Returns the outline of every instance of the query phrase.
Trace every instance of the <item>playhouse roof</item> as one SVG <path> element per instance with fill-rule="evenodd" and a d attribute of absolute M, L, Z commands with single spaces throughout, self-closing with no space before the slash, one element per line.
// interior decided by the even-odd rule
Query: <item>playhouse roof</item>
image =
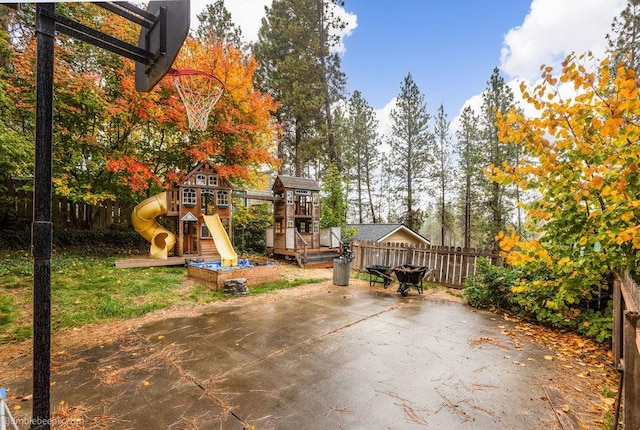
<path fill-rule="evenodd" d="M 275 180 L 272 189 L 274 190 L 284 188 L 305 189 L 303 190 L 319 191 L 320 189 L 319 185 L 313 180 L 308 178 L 294 177 L 290 176 L 278 175 Z"/>

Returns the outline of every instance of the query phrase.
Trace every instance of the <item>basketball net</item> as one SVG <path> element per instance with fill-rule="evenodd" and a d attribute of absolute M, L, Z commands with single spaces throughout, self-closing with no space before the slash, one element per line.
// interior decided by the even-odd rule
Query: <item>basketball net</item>
<path fill-rule="evenodd" d="M 173 70 L 168 73 L 171 77 L 185 106 L 190 129 L 204 131 L 207 127 L 207 123 L 209 115 L 213 107 L 221 97 L 224 91 L 224 85 L 219 79 L 210 74 L 196 70 Z"/>

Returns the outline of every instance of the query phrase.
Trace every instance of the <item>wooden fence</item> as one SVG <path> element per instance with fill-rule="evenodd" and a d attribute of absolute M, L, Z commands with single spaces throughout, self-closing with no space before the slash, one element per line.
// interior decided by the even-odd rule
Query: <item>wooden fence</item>
<path fill-rule="evenodd" d="M 78 228 L 83 229 L 108 227 L 113 224 L 129 223 L 134 205 L 110 201 L 105 201 L 98 205 L 92 205 L 84 203 L 77 203 L 65 198 L 53 196 L 52 201 L 52 221 L 55 228 Z M 2 213 L 10 213 L 12 217 L 31 223 L 33 210 L 33 192 L 25 191 L 20 188 L 21 183 L 14 181 L 6 181 L 1 184 L 6 188 L 0 201 L 0 209 Z"/>
<path fill-rule="evenodd" d="M 640 429 L 640 288 L 628 272 L 617 274 L 614 283 L 613 326 L 613 349 L 615 364 L 620 371 L 623 384 L 624 411 L 623 420 L 625 429 Z"/>
<path fill-rule="evenodd" d="M 361 241 L 357 241 L 351 244 L 356 256 L 352 264 L 352 269 L 365 272 L 367 266 L 377 265 L 394 266 L 409 264 L 420 266 L 426 266 L 434 271 L 431 280 L 439 284 L 456 288 L 462 288 L 466 277 L 475 275 L 477 258 L 484 257 L 495 260 L 500 256 L 483 250 L 428 246 L 399 243 L 381 243 Z"/>

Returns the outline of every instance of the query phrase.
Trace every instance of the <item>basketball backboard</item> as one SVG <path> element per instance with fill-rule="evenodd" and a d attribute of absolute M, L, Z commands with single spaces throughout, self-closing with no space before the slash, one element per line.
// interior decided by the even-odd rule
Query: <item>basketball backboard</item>
<path fill-rule="evenodd" d="M 170 0 L 166 1 L 150 1 L 147 8 L 146 12 L 155 17 L 155 21 L 149 28 L 142 26 L 138 43 L 138 47 L 153 54 L 154 58 L 151 64 L 136 63 L 136 90 L 142 92 L 149 92 L 167 74 L 176 58 L 188 34 L 190 25 L 190 0 Z"/>

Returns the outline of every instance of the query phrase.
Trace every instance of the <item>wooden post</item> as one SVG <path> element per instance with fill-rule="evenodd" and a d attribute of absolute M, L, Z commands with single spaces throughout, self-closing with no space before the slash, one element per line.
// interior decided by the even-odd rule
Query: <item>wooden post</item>
<path fill-rule="evenodd" d="M 640 340 L 638 337 L 638 327 L 640 320 L 640 313 L 633 311 L 625 311 L 624 343 L 624 428 L 633 430 L 640 429 L 640 395 Z"/>

